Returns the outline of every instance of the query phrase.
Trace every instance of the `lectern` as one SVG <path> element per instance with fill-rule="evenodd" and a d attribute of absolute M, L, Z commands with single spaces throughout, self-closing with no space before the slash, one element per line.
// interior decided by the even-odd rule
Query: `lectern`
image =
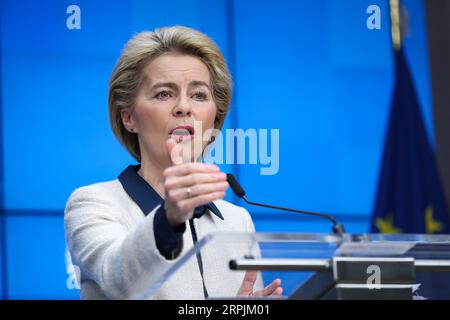
<path fill-rule="evenodd" d="M 282 278 L 284 293 L 282 299 L 340 299 L 424 299 L 433 298 L 423 294 L 423 287 L 440 286 L 441 298 L 450 299 L 450 279 L 450 235 L 431 235 L 409 234 L 388 235 L 378 234 L 346 234 L 339 236 L 329 234 L 271 233 L 212 233 L 203 238 L 193 247 L 182 255 L 158 280 L 151 283 L 141 283 L 140 289 L 133 293 L 132 299 L 150 298 L 167 281 L 177 273 L 183 272 L 183 266 L 191 259 L 195 259 L 206 250 L 214 248 L 218 244 L 240 248 L 234 256 L 229 256 L 223 252 L 218 252 L 214 263 L 222 270 L 229 272 L 240 272 L 251 270 L 260 271 L 266 285 L 276 278 Z M 236 299 L 236 297 L 218 295 L 209 298 L 213 299 Z M 449 296 L 441 296 L 447 291 Z"/>

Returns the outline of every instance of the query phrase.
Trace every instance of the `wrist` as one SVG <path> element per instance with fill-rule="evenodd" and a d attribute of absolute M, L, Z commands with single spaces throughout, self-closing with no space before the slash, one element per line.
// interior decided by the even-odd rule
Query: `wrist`
<path fill-rule="evenodd" d="M 166 218 L 169 224 L 174 231 L 175 231 L 184 225 L 184 221 L 178 221 L 178 220 L 173 218 L 173 214 L 171 214 L 166 208 L 165 211 Z"/>

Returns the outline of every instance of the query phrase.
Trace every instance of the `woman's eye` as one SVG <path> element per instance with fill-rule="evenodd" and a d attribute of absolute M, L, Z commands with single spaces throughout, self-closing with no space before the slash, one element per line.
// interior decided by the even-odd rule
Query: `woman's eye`
<path fill-rule="evenodd" d="M 196 92 L 193 96 L 195 100 L 199 101 L 203 101 L 207 100 L 207 95 L 205 93 L 201 92 Z"/>
<path fill-rule="evenodd" d="M 168 99 L 170 96 L 170 92 L 168 91 L 162 91 L 158 93 L 157 93 L 155 97 L 155 98 L 159 99 L 164 100 Z"/>

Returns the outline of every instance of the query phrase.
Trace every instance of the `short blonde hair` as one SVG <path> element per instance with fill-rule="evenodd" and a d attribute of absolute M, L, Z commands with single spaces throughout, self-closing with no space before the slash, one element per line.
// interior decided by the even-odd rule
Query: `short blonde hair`
<path fill-rule="evenodd" d="M 179 53 L 193 56 L 201 60 L 207 67 L 210 73 L 212 93 L 217 109 L 214 125 L 215 129 L 221 129 L 230 107 L 232 92 L 232 81 L 224 58 L 220 50 L 213 40 L 206 35 L 191 28 L 180 26 L 158 28 L 152 32 L 141 32 L 128 41 L 113 71 L 109 84 L 108 108 L 109 112 L 110 124 L 115 135 L 120 142 L 137 161 L 141 162 L 141 157 L 137 134 L 130 132 L 124 127 L 121 116 L 121 111 L 127 108 L 133 108 L 136 96 L 143 82 L 144 76 L 143 71 L 146 65 L 156 58 L 166 53 Z"/>

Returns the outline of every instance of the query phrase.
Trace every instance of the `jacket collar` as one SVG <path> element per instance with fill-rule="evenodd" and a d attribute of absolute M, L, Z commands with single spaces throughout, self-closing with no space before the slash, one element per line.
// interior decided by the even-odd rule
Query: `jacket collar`
<path fill-rule="evenodd" d="M 118 178 L 124 189 L 131 198 L 139 207 L 145 215 L 151 212 L 155 207 L 164 203 L 164 199 L 153 189 L 150 184 L 137 173 L 141 165 L 129 165 L 126 169 L 119 174 Z M 217 207 L 213 202 L 211 202 L 203 206 L 196 208 L 194 212 L 194 218 L 200 218 L 205 213 L 206 209 L 210 210 L 214 214 L 221 219 L 224 220 L 223 216 Z"/>

